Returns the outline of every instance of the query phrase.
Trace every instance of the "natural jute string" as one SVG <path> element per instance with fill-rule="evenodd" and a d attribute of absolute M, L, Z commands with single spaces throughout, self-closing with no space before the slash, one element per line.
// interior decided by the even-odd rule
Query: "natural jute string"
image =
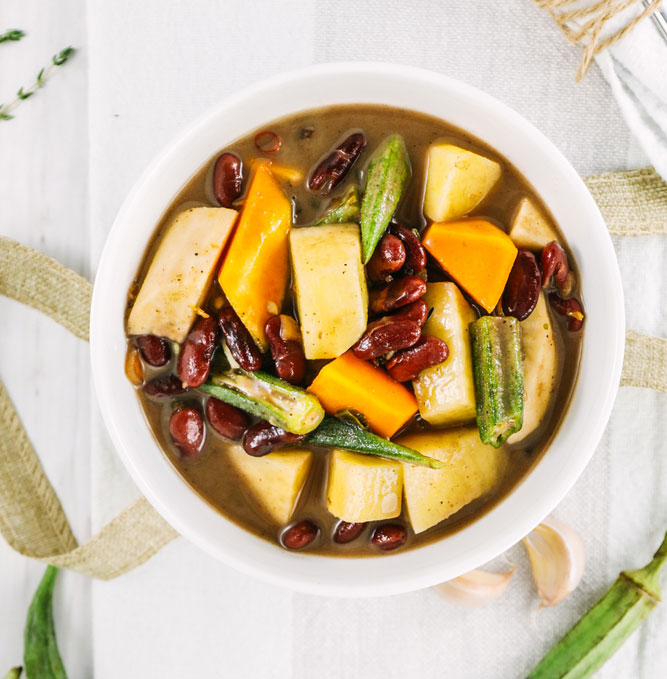
<path fill-rule="evenodd" d="M 97 578 L 108 579 L 118 576 L 142 564 L 177 535 L 144 498 L 138 499 L 101 530 L 99 534 L 82 546 L 78 546 L 57 496 L 46 475 L 4 387 L 0 381 L 0 531 L 11 546 L 20 553 L 59 566 L 66 567 Z M 44 312 L 81 339 L 88 339 L 90 302 L 92 286 L 88 281 L 46 256 L 7 238 L 0 237 L 0 293 Z"/>
<path fill-rule="evenodd" d="M 58 498 L 45 473 L 4 387 L 0 381 L 0 531 L 11 546 L 21 554 L 102 579 L 114 578 L 142 564 L 178 534 L 160 517 L 144 497 L 136 500 L 86 544 L 78 546 Z M 83 278 L 46 256 L 7 238 L 0 237 L 0 293 L 44 312 L 81 339 L 88 339 L 88 331 L 91 285 Z M 667 185 L 650 169 L 591 177 L 587 181 L 605 216 L 611 232 L 619 235 L 664 234 L 667 222 Z M 667 340 L 628 332 L 626 354 L 621 383 L 625 385 L 652 388 L 667 392 Z"/>
<path fill-rule="evenodd" d="M 659 7 L 661 0 L 654 0 L 620 29 L 603 39 L 606 23 L 642 0 L 598 0 L 587 6 L 581 7 L 581 0 L 535 0 L 538 6 L 548 11 L 570 42 L 576 44 L 581 43 L 584 47 L 584 53 L 575 80 L 580 81 L 585 75 L 594 56 L 618 41 L 634 29 L 637 24 L 650 15 Z M 568 9 L 574 5 L 579 5 L 578 9 Z"/>

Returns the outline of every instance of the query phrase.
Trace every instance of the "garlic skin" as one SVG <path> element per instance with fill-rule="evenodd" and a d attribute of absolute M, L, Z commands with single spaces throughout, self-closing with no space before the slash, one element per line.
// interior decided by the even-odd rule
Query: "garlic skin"
<path fill-rule="evenodd" d="M 530 561 L 534 579 L 542 603 L 540 607 L 554 606 L 567 597 L 579 585 L 585 566 L 585 550 L 580 537 L 572 528 L 553 518 L 548 518 L 523 539 Z"/>
<path fill-rule="evenodd" d="M 512 577 L 516 568 L 513 564 L 511 569 L 505 572 L 497 573 L 476 569 L 434 587 L 437 592 L 451 603 L 459 606 L 472 608 L 486 605 L 494 601 L 503 593 Z"/>

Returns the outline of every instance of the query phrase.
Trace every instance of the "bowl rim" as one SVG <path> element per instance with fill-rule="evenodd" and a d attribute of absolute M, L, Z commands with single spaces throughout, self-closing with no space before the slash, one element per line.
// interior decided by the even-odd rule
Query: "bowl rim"
<path fill-rule="evenodd" d="M 414 67 L 374 62 L 340 62 L 310 66 L 271 77 L 245 88 L 214 106 L 182 131 L 154 157 L 126 197 L 110 231 L 100 259 L 93 292 L 90 325 L 90 345 L 93 379 L 102 416 L 115 448 L 136 484 L 158 512 L 182 535 L 224 563 L 263 580 L 306 593 L 358 597 L 395 594 L 435 585 L 487 562 L 515 544 L 550 513 L 578 479 L 593 454 L 609 418 L 619 384 L 624 352 L 625 315 L 620 273 L 609 232 L 585 184 L 559 150 L 529 122 L 504 103 L 470 85 L 441 74 Z M 153 202 L 158 180 L 168 178 L 174 184 L 174 165 L 179 159 L 193 169 L 182 173 L 182 186 L 211 154 L 196 161 L 187 146 L 211 131 L 218 120 L 239 114 L 253 102 L 273 94 L 322 88 L 325 83 L 339 87 L 346 80 L 362 91 L 398 84 L 418 97 L 423 88 L 432 88 L 434 98 L 449 96 L 474 106 L 469 110 L 476 123 L 469 130 L 521 169 L 510 154 L 473 130 L 488 115 L 496 127 L 516 133 L 515 141 L 538 153 L 541 162 L 535 172 L 541 182 L 562 181 L 561 193 L 577 208 L 577 224 L 584 225 L 575 238 L 587 240 L 596 252 L 590 264 L 577 254 L 586 301 L 595 299 L 597 307 L 589 307 L 578 378 L 567 411 L 553 440 L 537 464 L 495 507 L 451 536 L 406 552 L 384 555 L 380 558 L 330 557 L 287 551 L 239 528 L 199 497 L 175 471 L 151 434 L 134 393 L 132 405 L 127 397 L 131 389 L 118 359 L 125 354 L 124 327 L 110 329 L 109 316 L 125 299 L 128 286 L 118 284 L 117 269 L 130 268 L 127 260 L 140 261 L 148 241 L 144 239 L 134 250 L 126 245 L 136 231 L 152 233 L 157 222 L 142 226 Z M 572 208 L 550 202 L 538 191 L 564 232 L 568 232 L 557 218 L 557 212 Z M 553 448 L 568 463 L 559 466 Z M 222 137 L 227 145 L 240 135 Z M 330 105 L 345 103 L 339 96 Z M 319 107 L 313 104 L 293 111 Z M 526 177 L 535 187 L 535 176 Z"/>

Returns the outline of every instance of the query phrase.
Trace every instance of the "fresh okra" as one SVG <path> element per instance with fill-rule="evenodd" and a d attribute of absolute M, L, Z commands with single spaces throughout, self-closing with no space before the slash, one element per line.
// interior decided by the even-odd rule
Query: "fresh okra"
<path fill-rule="evenodd" d="M 207 382 L 199 387 L 200 390 L 241 409 L 291 433 L 302 435 L 307 434 L 315 429 L 324 418 L 324 410 L 315 396 L 281 379 L 262 372 L 248 372 L 239 369 L 227 371 L 212 375 Z"/>
<path fill-rule="evenodd" d="M 443 466 L 440 461 L 423 455 L 417 451 L 395 443 L 372 433 L 353 423 L 334 417 L 326 417 L 316 430 L 307 436 L 302 444 L 342 449 L 365 454 L 374 455 L 398 461 L 437 469 Z"/>
<path fill-rule="evenodd" d="M 362 260 L 367 264 L 397 208 L 411 173 L 410 159 L 403 138 L 396 134 L 386 138 L 375 151 L 368 164 L 366 184 L 361 207 Z"/>
<path fill-rule="evenodd" d="M 29 608 L 24 633 L 24 663 L 27 679 L 68 679 L 59 653 L 56 639 L 52 608 L 53 592 L 58 570 L 55 566 L 48 566 L 44 575 L 36 591 Z"/>
<path fill-rule="evenodd" d="M 477 417 L 477 422 L 482 442 L 499 448 L 510 435 L 521 429 L 523 422 L 523 369 L 521 329 L 517 318 L 485 316 L 470 324 Z"/>
<path fill-rule="evenodd" d="M 586 613 L 554 648 L 548 653 L 529 675 L 527 679 L 586 679 L 594 674 L 618 649 L 651 612 L 660 600 L 661 592 L 659 581 L 661 570 L 667 560 L 667 534 L 662 543 L 649 564 L 638 570 L 623 571 L 607 593 Z"/>
<path fill-rule="evenodd" d="M 320 219 L 313 224 L 316 226 L 330 224 L 359 223 L 360 219 L 360 198 L 359 191 L 356 185 L 351 185 L 342 196 L 330 205 Z"/>

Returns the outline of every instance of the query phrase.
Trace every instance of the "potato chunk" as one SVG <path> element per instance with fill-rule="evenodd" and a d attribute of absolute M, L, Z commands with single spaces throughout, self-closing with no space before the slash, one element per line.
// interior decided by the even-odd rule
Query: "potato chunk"
<path fill-rule="evenodd" d="M 446 465 L 443 469 L 435 470 L 404 463 L 404 477 L 405 499 L 408 517 L 416 534 L 433 526 L 452 515 L 471 502 L 492 490 L 502 479 L 508 463 L 508 453 L 504 446 L 497 449 L 482 443 L 476 426 L 454 429 L 410 434 L 400 438 L 397 442 L 443 461 Z"/>
<path fill-rule="evenodd" d="M 357 341 L 366 328 L 367 320 L 368 296 L 364 269 L 361 259 L 361 245 L 359 227 L 354 224 L 294 228 L 290 234 L 290 243 L 295 289 L 306 359 L 327 359 L 339 357 Z"/>
<path fill-rule="evenodd" d="M 431 146 L 428 153 L 428 172 L 424 205 L 424 213 L 431 221 L 440 222 L 458 218 L 467 214 L 483 200 L 501 176 L 501 167 L 499 163 L 466 149 L 450 144 L 439 143 Z"/>
<path fill-rule="evenodd" d="M 282 525 L 288 522 L 292 515 L 312 464 L 313 452 L 301 449 L 285 449 L 260 457 L 249 456 L 239 445 L 229 447 L 226 452 L 232 465 L 244 484 L 246 490 L 256 509 L 268 520 L 278 525 Z"/>
<path fill-rule="evenodd" d="M 128 335 L 154 334 L 180 343 L 184 340 L 196 315 L 195 308 L 202 303 L 206 295 L 220 255 L 236 218 L 237 212 L 228 208 L 196 207 L 180 212 L 168 226 L 154 256 L 130 313 L 127 324 Z"/>
<path fill-rule="evenodd" d="M 476 320 L 477 316 L 456 285 L 450 282 L 427 283 L 427 290 L 424 300 L 433 311 L 424 328 L 424 334 L 433 335 L 446 342 L 449 349 L 449 355 L 446 361 L 422 371 L 413 383 L 421 417 L 431 424 L 437 426 L 459 424 L 474 420 L 476 416 L 476 407 L 469 330 L 469 324 Z"/>
<path fill-rule="evenodd" d="M 509 235 L 517 247 L 534 251 L 542 250 L 550 241 L 558 240 L 558 236 L 554 229 L 542 212 L 528 197 L 524 197 L 519 204 L 513 220 Z"/>
<path fill-rule="evenodd" d="M 330 454 L 329 472 L 326 497 L 328 511 L 342 520 L 354 523 L 393 518 L 400 514 L 403 482 L 403 472 L 401 463 L 370 456 L 353 453 L 341 450 L 333 450 Z"/>
<path fill-rule="evenodd" d="M 531 314 L 521 324 L 524 359 L 524 412 L 522 428 L 508 439 L 508 443 L 517 443 L 523 440 L 539 427 L 552 407 L 554 394 L 557 388 L 560 371 L 555 335 L 544 293 L 541 292 L 537 305 Z"/>

